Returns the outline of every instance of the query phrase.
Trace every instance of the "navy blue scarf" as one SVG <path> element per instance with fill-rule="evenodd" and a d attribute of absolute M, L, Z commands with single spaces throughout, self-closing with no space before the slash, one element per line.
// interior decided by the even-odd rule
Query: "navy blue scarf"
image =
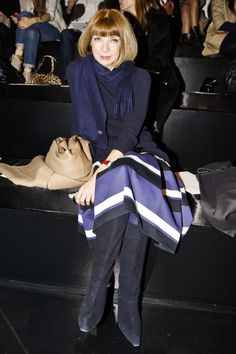
<path fill-rule="evenodd" d="M 68 65 L 67 74 L 74 111 L 74 118 L 72 130 L 72 134 L 77 134 L 94 143 L 100 149 L 105 150 L 107 146 L 106 124 L 107 118 L 107 114 L 99 86 L 99 83 L 108 88 L 114 98 L 114 106 L 113 119 L 122 119 L 126 113 L 131 113 L 134 109 L 134 96 L 132 84 L 132 74 L 136 68 L 130 60 L 123 63 L 117 68 L 111 71 L 97 62 L 92 55 L 79 59 Z"/>

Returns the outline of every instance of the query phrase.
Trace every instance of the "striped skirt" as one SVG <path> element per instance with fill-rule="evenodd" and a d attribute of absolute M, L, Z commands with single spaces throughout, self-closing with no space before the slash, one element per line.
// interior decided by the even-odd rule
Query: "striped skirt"
<path fill-rule="evenodd" d="M 156 245 L 162 249 L 171 253 L 175 252 L 181 239 L 186 233 L 190 226 L 192 221 L 192 215 L 188 203 L 184 186 L 171 169 L 168 163 L 158 156 L 147 153 L 142 153 L 130 152 L 123 157 L 117 160 L 105 171 L 97 175 L 94 206 L 90 207 L 79 207 L 79 213 L 78 218 L 79 224 L 83 226 L 86 235 L 89 240 L 95 239 L 96 235 L 96 230 L 105 223 L 115 218 L 124 214 L 129 213 L 129 222 L 138 225 L 143 233 L 154 240 Z"/>

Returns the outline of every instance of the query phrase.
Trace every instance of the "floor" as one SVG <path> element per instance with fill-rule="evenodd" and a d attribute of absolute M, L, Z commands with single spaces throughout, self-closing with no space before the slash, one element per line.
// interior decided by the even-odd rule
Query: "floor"
<path fill-rule="evenodd" d="M 179 309 L 157 305 L 145 304 L 142 311 L 143 321 L 142 343 L 139 348 L 132 347 L 123 336 L 115 322 L 115 316 L 112 307 L 98 328 L 97 335 L 85 335 L 79 331 L 77 323 L 77 316 L 81 300 L 79 296 L 68 298 L 23 290 L 0 288 L 0 354 L 98 354 L 127 354 L 131 353 L 164 354 L 236 354 L 236 342 L 235 338 L 236 328 L 236 314 L 231 314 Z"/>

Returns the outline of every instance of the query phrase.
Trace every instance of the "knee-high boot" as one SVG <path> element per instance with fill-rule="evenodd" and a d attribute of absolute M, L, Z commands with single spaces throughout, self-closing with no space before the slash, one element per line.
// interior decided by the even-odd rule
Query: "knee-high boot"
<path fill-rule="evenodd" d="M 90 281 L 86 296 L 81 305 L 78 320 L 81 331 L 88 332 L 95 328 L 101 319 L 103 314 L 106 301 L 107 290 L 107 286 L 112 275 L 113 270 L 116 257 L 120 250 L 127 225 L 128 219 L 128 215 L 123 215 L 105 224 L 99 228 L 96 237 L 96 241 L 95 254 L 92 269 Z"/>
<path fill-rule="evenodd" d="M 141 233 L 138 226 L 136 226 L 129 224 L 126 231 L 123 242 L 120 255 L 120 268 L 119 285 L 118 308 L 118 324 L 125 337 L 130 341 L 133 346 L 140 346 L 141 322 L 139 310 L 139 298 L 141 285 L 141 281 L 148 239 L 148 237 Z"/>

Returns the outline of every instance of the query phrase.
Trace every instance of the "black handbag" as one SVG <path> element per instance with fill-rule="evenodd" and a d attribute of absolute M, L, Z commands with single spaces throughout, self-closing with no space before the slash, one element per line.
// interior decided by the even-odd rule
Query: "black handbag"
<path fill-rule="evenodd" d="M 215 162 L 202 167 L 197 170 L 197 175 L 199 182 L 201 197 L 201 204 L 205 217 L 212 226 L 226 234 L 232 237 L 236 236 L 236 168 L 229 160 L 224 162 Z"/>

